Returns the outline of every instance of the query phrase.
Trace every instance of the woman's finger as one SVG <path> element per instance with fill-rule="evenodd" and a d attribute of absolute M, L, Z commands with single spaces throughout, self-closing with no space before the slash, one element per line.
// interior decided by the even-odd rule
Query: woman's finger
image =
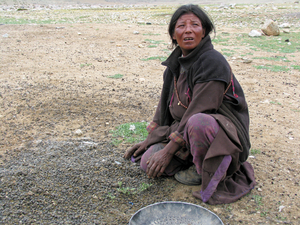
<path fill-rule="evenodd" d="M 157 177 L 160 177 L 164 172 L 166 168 L 165 166 L 162 166 L 160 170 L 157 174 Z"/>
<path fill-rule="evenodd" d="M 129 149 L 125 152 L 124 157 L 125 159 L 129 159 L 134 153 L 138 147 L 139 146 L 135 145 Z"/>
<path fill-rule="evenodd" d="M 133 153 L 133 151 L 134 150 L 130 149 L 126 151 L 124 155 L 125 160 L 126 159 L 129 159 Z"/>
<path fill-rule="evenodd" d="M 148 165 L 147 168 L 146 172 L 149 178 L 155 178 L 159 172 L 160 170 L 160 168 L 161 166 L 157 164 L 152 162 L 152 160 L 151 160 Z"/>
<path fill-rule="evenodd" d="M 150 179 L 150 172 L 152 169 L 152 164 L 151 160 L 148 160 L 147 162 L 147 166 L 146 173 Z"/>
<path fill-rule="evenodd" d="M 144 153 L 146 149 L 142 146 L 140 146 L 134 153 L 134 157 L 136 157 L 143 153 L 143 151 Z"/>
<path fill-rule="evenodd" d="M 153 169 L 152 178 L 159 177 L 157 176 L 159 173 L 161 168 L 162 167 L 158 165 Z"/>

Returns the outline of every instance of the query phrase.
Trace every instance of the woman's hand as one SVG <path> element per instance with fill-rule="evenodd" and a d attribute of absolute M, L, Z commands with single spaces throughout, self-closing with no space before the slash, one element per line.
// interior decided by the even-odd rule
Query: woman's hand
<path fill-rule="evenodd" d="M 133 154 L 134 157 L 138 157 L 139 156 L 146 151 L 147 147 L 147 142 L 146 140 L 142 142 L 136 144 L 125 152 L 124 157 L 126 159 L 130 159 Z"/>
<path fill-rule="evenodd" d="M 147 162 L 147 168 L 146 172 L 149 178 L 151 178 L 160 177 L 163 173 L 171 161 L 173 157 L 174 156 L 166 151 L 167 149 L 165 148 L 155 153 Z"/>
<path fill-rule="evenodd" d="M 177 152 L 180 148 L 180 146 L 176 143 L 172 141 L 170 141 L 163 149 L 155 153 L 147 162 L 147 168 L 146 172 L 149 178 L 152 178 L 159 177 L 162 175 L 166 168 L 170 163 L 176 151 Z"/>

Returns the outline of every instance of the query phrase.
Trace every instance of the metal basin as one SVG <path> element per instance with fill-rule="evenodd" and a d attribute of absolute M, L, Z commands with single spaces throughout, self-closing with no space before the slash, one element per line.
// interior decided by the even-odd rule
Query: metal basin
<path fill-rule="evenodd" d="M 170 201 L 166 202 L 162 202 L 153 204 L 145 207 L 136 212 L 131 218 L 128 225 L 202 225 L 223 225 L 223 223 L 217 215 L 205 208 L 194 204 L 183 202 L 179 202 Z"/>

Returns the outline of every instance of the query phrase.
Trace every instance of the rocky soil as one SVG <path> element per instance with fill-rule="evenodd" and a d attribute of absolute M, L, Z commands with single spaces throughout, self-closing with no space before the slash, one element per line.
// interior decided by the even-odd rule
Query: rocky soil
<path fill-rule="evenodd" d="M 212 17 L 217 29 L 214 47 L 225 55 L 244 90 L 249 104 L 251 118 L 250 129 L 252 149 L 249 161 L 255 169 L 257 185 L 253 191 L 236 203 L 213 206 L 205 204 L 191 196 L 193 191 L 201 189 L 197 186 L 190 187 L 179 184 L 172 178 L 148 179 L 138 166 L 123 159 L 123 153 L 132 145 L 124 142 L 117 146 L 112 144 L 114 138 L 111 133 L 117 126 L 125 123 L 146 121 L 150 123 L 159 99 L 164 68 L 160 63 L 170 52 L 170 42 L 167 32 L 167 26 L 171 13 L 177 8 L 176 4 L 170 5 L 160 4 L 156 6 L 67 5 L 61 6 L 45 5 L 1 6 L 0 15 L 0 157 L 0 200 L 1 224 L 127 224 L 132 215 L 143 206 L 162 201 L 183 201 L 200 205 L 216 213 L 225 224 L 299 224 L 300 196 L 299 132 L 300 94 L 299 84 L 300 46 L 299 39 L 294 38 L 300 32 L 299 13 L 299 4 L 292 2 L 278 4 L 208 5 L 204 7 Z M 276 40 L 277 46 L 254 46 L 247 34 L 254 29 L 258 30 L 266 18 L 277 20 L 278 24 L 289 23 L 288 32 L 276 37 L 267 37 L 271 41 Z M 292 51 L 278 50 L 278 45 Z"/>

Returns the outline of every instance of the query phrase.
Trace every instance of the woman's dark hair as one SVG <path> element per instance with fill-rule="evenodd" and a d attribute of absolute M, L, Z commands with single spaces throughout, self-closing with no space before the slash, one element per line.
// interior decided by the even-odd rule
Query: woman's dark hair
<path fill-rule="evenodd" d="M 209 17 L 198 5 L 188 4 L 189 5 L 184 5 L 178 8 L 173 15 L 170 21 L 169 26 L 169 34 L 171 38 L 172 42 L 172 45 L 175 46 L 177 45 L 177 41 L 173 39 L 174 29 L 175 31 L 175 26 L 178 20 L 182 15 L 192 13 L 198 17 L 200 19 L 202 26 L 205 30 L 205 37 L 212 31 L 216 32 L 215 31 L 215 28 L 210 18 Z"/>

